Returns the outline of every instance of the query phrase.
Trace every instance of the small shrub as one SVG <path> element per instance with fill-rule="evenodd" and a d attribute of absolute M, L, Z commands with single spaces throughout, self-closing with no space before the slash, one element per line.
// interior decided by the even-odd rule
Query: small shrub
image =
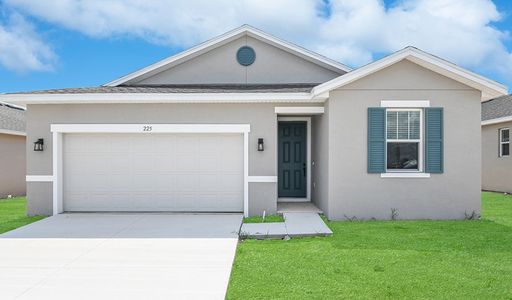
<path fill-rule="evenodd" d="M 399 215 L 398 209 L 396 208 L 391 208 L 391 220 L 393 220 L 393 221 L 397 219 Z"/>

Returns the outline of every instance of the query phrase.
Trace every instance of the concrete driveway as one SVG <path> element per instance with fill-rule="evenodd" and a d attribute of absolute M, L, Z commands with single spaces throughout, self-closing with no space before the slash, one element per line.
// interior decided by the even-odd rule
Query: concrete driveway
<path fill-rule="evenodd" d="M 2 299 L 195 299 L 224 299 L 234 258 L 242 216 L 237 214 L 60 214 L 7 233 L 0 235 L 0 294 Z"/>

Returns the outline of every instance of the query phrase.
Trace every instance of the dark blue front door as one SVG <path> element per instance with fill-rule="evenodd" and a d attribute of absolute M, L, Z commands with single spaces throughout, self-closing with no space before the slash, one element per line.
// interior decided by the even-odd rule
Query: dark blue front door
<path fill-rule="evenodd" d="M 292 121 L 288 122 L 278 122 L 278 197 L 290 197 L 305 198 L 307 190 L 306 187 L 306 159 L 307 131 L 306 122 L 298 121 Z"/>

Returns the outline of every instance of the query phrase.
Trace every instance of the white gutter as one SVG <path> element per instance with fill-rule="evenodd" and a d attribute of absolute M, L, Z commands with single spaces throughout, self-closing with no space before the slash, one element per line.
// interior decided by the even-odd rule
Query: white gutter
<path fill-rule="evenodd" d="M 30 104 L 68 104 L 91 103 L 238 103 L 283 102 L 323 102 L 327 97 L 322 98 L 318 97 L 313 100 L 310 93 L 200 93 L 202 94 L 194 93 L 81 93 L 79 94 L 6 94 L 0 95 L 1 100 L 23 105 Z"/>
<path fill-rule="evenodd" d="M 512 122 L 512 116 L 506 116 L 508 117 L 504 117 L 492 119 L 486 120 L 481 122 L 481 126 L 496 124 L 506 122 Z"/>

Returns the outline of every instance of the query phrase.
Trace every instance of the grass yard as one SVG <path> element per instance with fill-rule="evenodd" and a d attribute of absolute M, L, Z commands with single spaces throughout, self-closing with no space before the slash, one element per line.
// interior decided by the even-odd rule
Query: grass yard
<path fill-rule="evenodd" d="M 406 299 L 512 299 L 512 197 L 494 193 L 482 193 L 482 219 L 474 221 L 378 221 L 356 222 L 327 222 L 334 233 L 332 237 L 295 239 L 287 241 L 269 241 L 247 240 L 239 244 L 227 296 L 228 299 L 341 299 L 397 298 Z"/>
<path fill-rule="evenodd" d="M 243 219 L 243 223 L 265 223 L 280 222 L 284 222 L 284 220 L 283 216 L 279 215 L 269 215 L 267 216 L 266 216 L 264 220 L 263 220 L 262 216 L 258 216 L 246 217 Z"/>
<path fill-rule="evenodd" d="M 40 220 L 44 218 L 44 216 L 36 216 L 30 217 L 26 216 L 26 197 L 16 197 L 11 199 L 0 199 L 0 234 L 34 222 Z"/>

